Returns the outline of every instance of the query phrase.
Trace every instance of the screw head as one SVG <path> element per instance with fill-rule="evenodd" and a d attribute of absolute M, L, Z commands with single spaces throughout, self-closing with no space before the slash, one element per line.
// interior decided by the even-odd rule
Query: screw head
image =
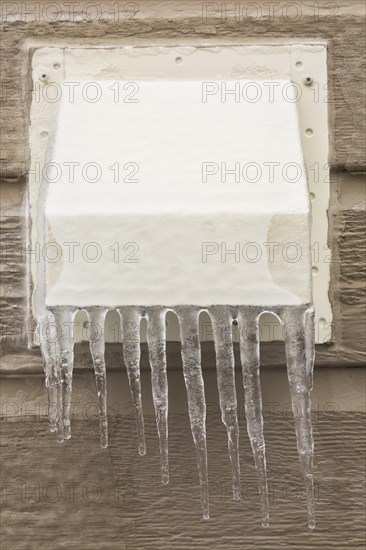
<path fill-rule="evenodd" d="M 307 86 L 311 86 L 314 82 L 313 78 L 309 76 L 306 76 L 303 80 L 304 85 Z"/>
<path fill-rule="evenodd" d="M 49 78 L 49 77 L 47 73 L 41 73 L 41 75 L 39 77 L 39 81 L 43 82 L 47 82 Z"/>

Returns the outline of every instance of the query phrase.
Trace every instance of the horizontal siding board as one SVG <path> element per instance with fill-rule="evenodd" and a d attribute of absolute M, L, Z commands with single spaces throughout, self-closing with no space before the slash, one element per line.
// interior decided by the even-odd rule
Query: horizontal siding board
<path fill-rule="evenodd" d="M 316 418 L 314 422 L 315 454 L 315 498 L 317 527 L 314 533 L 308 530 L 306 524 L 306 506 L 294 435 L 294 424 L 291 418 L 275 417 L 265 424 L 265 430 L 270 502 L 270 528 L 261 528 L 256 475 L 245 427 L 245 420 L 241 418 L 241 434 L 240 441 L 242 490 L 240 503 L 232 500 L 230 488 L 230 464 L 228 459 L 226 433 L 217 412 L 209 415 L 207 424 L 209 481 L 211 517 L 208 522 L 202 521 L 195 454 L 187 416 L 183 414 L 171 415 L 169 424 L 170 484 L 162 486 L 159 473 L 159 457 L 155 420 L 151 415 L 146 417 L 147 454 L 143 458 L 137 455 L 134 421 L 125 417 L 110 418 L 110 444 L 107 450 L 99 449 L 97 421 L 73 421 L 73 438 L 61 446 L 56 443 L 54 434 L 47 433 L 47 423 L 41 419 L 2 423 L 3 459 L 1 478 L 3 488 L 1 534 L 3 548 L 15 550 L 57 550 L 64 548 L 71 550 L 163 550 L 209 549 L 280 548 L 295 550 L 325 550 L 364 549 L 365 541 L 364 521 L 365 507 L 364 467 L 365 417 L 362 413 L 339 412 Z"/>

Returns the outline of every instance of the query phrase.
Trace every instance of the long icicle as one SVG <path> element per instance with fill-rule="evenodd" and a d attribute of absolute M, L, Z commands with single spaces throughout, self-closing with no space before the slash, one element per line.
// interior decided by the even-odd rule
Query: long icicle
<path fill-rule="evenodd" d="M 199 337 L 199 328 L 198 324 L 199 316 L 199 310 L 195 309 L 190 306 L 185 307 L 183 306 L 175 309 L 179 319 L 181 344 L 181 350 L 184 378 L 187 392 L 188 408 L 192 434 L 196 450 L 201 491 L 201 499 L 203 518 L 208 520 L 209 516 L 209 505 L 208 482 L 207 459 L 206 424 L 206 404 L 203 378 L 201 364 L 201 353 Z"/>
<path fill-rule="evenodd" d="M 220 407 L 222 420 L 227 430 L 229 455 L 232 467 L 232 487 L 234 500 L 240 500 L 240 473 L 239 450 L 239 430 L 237 414 L 237 402 L 235 380 L 235 364 L 232 337 L 232 326 L 233 318 L 229 307 L 225 306 L 213 306 L 209 311 L 212 322 L 213 334 L 216 356 L 216 365 Z"/>
<path fill-rule="evenodd" d="M 288 376 L 294 417 L 298 451 L 302 472 L 304 477 L 307 495 L 308 525 L 310 529 L 315 529 L 315 516 L 313 474 L 313 456 L 314 448 L 311 417 L 311 404 L 310 393 L 312 389 L 312 383 L 314 363 L 314 310 L 312 306 L 306 308 L 301 307 L 288 307 L 282 309 L 281 318 L 283 324 Z"/>
<path fill-rule="evenodd" d="M 150 307 L 147 311 L 147 338 L 149 350 L 149 358 L 151 369 L 152 390 L 160 447 L 160 457 L 162 481 L 166 485 L 169 481 L 168 450 L 168 386 L 166 356 L 166 340 L 165 311 L 162 307 Z"/>
<path fill-rule="evenodd" d="M 140 357 L 141 353 L 140 346 L 140 328 L 141 314 L 138 308 L 129 306 L 117 309 L 121 320 L 121 333 L 123 344 L 123 355 L 128 377 L 131 395 L 134 405 L 136 413 L 138 442 L 138 452 L 141 456 L 146 454 L 146 450 L 143 413 L 141 392 L 140 369 Z"/>
<path fill-rule="evenodd" d="M 57 375 L 56 369 L 57 359 L 57 337 L 55 321 L 52 313 L 49 311 L 39 319 L 39 335 L 40 347 L 44 363 L 45 381 L 48 399 L 49 425 L 50 432 L 57 432 L 58 419 L 61 414 L 61 409 L 58 408 L 59 404 L 59 393 L 62 396 L 60 387 L 61 377 Z"/>
<path fill-rule="evenodd" d="M 102 448 L 108 447 L 108 424 L 107 393 L 106 369 L 105 360 L 105 319 L 109 308 L 99 307 L 84 308 L 89 320 L 90 337 L 90 351 L 92 356 L 98 400 L 98 411 L 100 435 L 100 444 Z"/>
<path fill-rule="evenodd" d="M 71 407 L 72 385 L 74 358 L 74 319 L 78 308 L 67 306 L 60 306 L 58 307 L 50 308 L 54 316 L 59 332 L 59 354 L 57 370 L 61 369 L 61 374 L 62 382 L 61 386 L 62 396 L 62 413 L 63 437 L 68 440 L 71 436 L 71 427 L 70 423 Z M 58 427 L 58 439 L 62 441 L 62 435 Z"/>
<path fill-rule="evenodd" d="M 252 448 L 259 484 L 261 504 L 262 527 L 268 527 L 269 523 L 269 509 L 264 436 L 263 431 L 263 424 L 262 401 L 260 381 L 260 360 L 259 337 L 259 327 L 258 322 L 260 311 L 258 308 L 248 306 L 240 308 L 238 317 L 240 338 L 240 352 L 242 367 L 245 396 L 245 408 L 248 434 Z"/>

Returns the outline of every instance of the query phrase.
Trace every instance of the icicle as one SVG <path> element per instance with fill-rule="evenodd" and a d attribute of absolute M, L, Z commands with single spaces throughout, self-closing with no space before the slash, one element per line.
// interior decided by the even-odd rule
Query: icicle
<path fill-rule="evenodd" d="M 55 321 L 52 313 L 48 311 L 45 315 L 40 318 L 39 323 L 39 333 L 40 347 L 44 363 L 45 381 L 48 398 L 49 424 L 49 428 L 51 432 L 57 432 L 58 419 L 62 414 L 62 407 L 61 376 L 56 373 L 57 359 L 57 338 Z"/>
<path fill-rule="evenodd" d="M 266 470 L 265 445 L 263 431 L 263 425 L 262 402 L 260 381 L 259 334 L 258 320 L 260 312 L 258 308 L 248 306 L 239 308 L 239 316 L 238 316 L 240 339 L 240 352 L 242 367 L 245 396 L 245 408 L 248 434 L 252 448 L 256 468 L 259 482 L 262 522 L 263 527 L 269 526 L 269 515 L 268 492 Z"/>
<path fill-rule="evenodd" d="M 184 378 L 187 392 L 188 406 L 192 435 L 196 449 L 200 483 L 201 489 L 201 500 L 204 520 L 209 518 L 209 506 L 208 483 L 207 460 L 206 427 L 206 405 L 204 389 L 204 384 L 201 367 L 201 355 L 198 324 L 199 310 L 188 306 L 186 307 L 180 307 L 175 310 L 179 318 L 181 343 L 181 349 Z"/>
<path fill-rule="evenodd" d="M 58 307 L 50 308 L 54 316 L 59 334 L 58 342 L 59 350 L 56 369 L 57 371 L 61 370 L 61 375 L 62 383 L 60 387 L 62 394 L 62 428 L 59 424 L 57 431 L 58 435 L 58 440 L 67 439 L 71 437 L 70 417 L 71 409 L 72 379 L 73 373 L 74 351 L 74 339 L 73 328 L 74 318 L 78 309 L 67 306 Z"/>
<path fill-rule="evenodd" d="M 138 308 L 132 307 L 117 308 L 121 321 L 121 332 L 123 344 L 123 356 L 127 371 L 132 399 L 135 407 L 137 420 L 138 448 L 138 454 L 145 455 L 146 451 L 143 414 L 141 393 L 140 370 L 140 328 L 141 314 Z"/>
<path fill-rule="evenodd" d="M 284 331 L 288 374 L 300 462 L 306 485 L 309 529 L 315 527 L 313 475 L 313 443 L 310 394 L 314 367 L 314 306 L 289 306 L 269 308 L 242 305 L 238 310 L 240 349 L 245 395 L 245 407 L 248 433 L 252 448 L 259 481 L 261 504 L 262 526 L 267 527 L 269 523 L 269 514 L 260 376 L 259 337 L 259 315 L 265 311 L 275 312 L 280 318 Z M 49 404 L 50 429 L 57 432 L 57 441 L 61 442 L 71 437 L 70 422 L 74 346 L 73 323 L 78 308 L 70 306 L 51 307 L 39 320 L 40 342 L 44 365 Z M 174 309 L 179 317 L 183 368 L 192 434 L 196 449 L 200 483 L 203 517 L 208 520 L 209 514 L 206 429 L 206 405 L 202 372 L 198 322 L 200 309 L 192 306 L 179 306 Z M 240 498 L 239 436 L 232 336 L 233 312 L 229 306 L 213 306 L 209 311 L 213 326 L 219 396 L 222 418 L 227 430 L 229 451 L 232 468 L 234 500 Z M 168 450 L 168 388 L 166 354 L 166 333 L 165 322 L 166 308 L 155 306 L 146 309 L 148 343 L 154 405 L 159 438 L 162 482 L 169 483 Z M 136 406 L 139 454 L 145 454 L 145 443 L 140 380 L 140 340 L 139 327 L 142 314 L 139 308 L 130 306 L 116 309 L 120 315 L 123 352 L 133 401 Z M 104 327 L 107 308 L 95 306 L 85 309 L 91 325 L 90 348 L 93 360 L 98 395 L 101 447 L 108 446 L 108 432 Z"/>
<path fill-rule="evenodd" d="M 108 423 L 107 400 L 107 385 L 106 376 L 105 353 L 105 319 L 108 309 L 103 307 L 91 307 L 85 309 L 90 325 L 90 347 L 93 363 L 98 400 L 98 409 L 100 436 L 100 443 L 102 448 L 108 447 Z"/>
<path fill-rule="evenodd" d="M 307 494 L 308 520 L 309 529 L 315 529 L 314 491 L 313 484 L 313 452 L 314 448 L 311 418 L 311 405 L 310 392 L 312 388 L 312 381 L 314 362 L 314 310 L 312 306 L 308 308 L 300 306 L 301 307 L 286 307 L 282 309 L 281 318 L 284 328 L 284 336 L 286 352 L 288 376 L 294 417 L 298 452 L 301 466 L 304 477 Z"/>
<path fill-rule="evenodd" d="M 166 338 L 165 315 L 166 311 L 160 307 L 152 307 L 147 309 L 147 338 L 149 350 L 149 357 L 151 369 L 152 389 L 160 447 L 160 455 L 162 482 L 166 485 L 169 481 L 168 452 L 168 387 L 166 357 Z"/>
<path fill-rule="evenodd" d="M 240 499 L 240 473 L 239 450 L 239 431 L 237 415 L 237 404 L 235 380 L 235 363 L 233 350 L 232 333 L 232 323 L 233 319 L 229 307 L 225 306 L 216 306 L 209 309 L 212 322 L 214 342 L 216 355 L 216 362 L 217 378 L 222 421 L 226 427 L 228 438 L 228 446 L 230 459 L 232 467 L 232 479 L 233 497 L 236 501 Z"/>

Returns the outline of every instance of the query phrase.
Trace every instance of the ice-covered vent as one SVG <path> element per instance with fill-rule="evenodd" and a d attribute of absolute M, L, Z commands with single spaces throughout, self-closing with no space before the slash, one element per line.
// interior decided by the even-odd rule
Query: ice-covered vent
<path fill-rule="evenodd" d="M 116 96 L 114 82 L 97 81 L 98 101 L 90 102 L 90 84 L 81 82 L 75 89 L 71 102 L 66 90 L 62 95 L 53 133 L 49 141 L 39 213 L 39 237 L 44 253 L 38 266 L 35 308 L 38 312 L 43 305 L 107 306 L 132 305 L 190 305 L 209 306 L 213 304 L 297 305 L 311 302 L 310 207 L 296 108 L 296 90 L 289 81 L 279 80 L 271 94 L 265 81 L 204 82 L 188 81 L 146 81 L 134 83 L 134 97 Z M 250 101 L 242 94 L 255 85 L 258 101 Z M 118 82 L 121 89 L 128 83 Z"/>
<path fill-rule="evenodd" d="M 146 316 L 154 402 L 161 449 L 162 481 L 168 483 L 168 395 L 165 346 L 165 313 L 171 309 L 179 317 L 183 365 L 193 437 L 197 452 L 204 518 L 209 517 L 205 420 L 206 414 L 197 319 L 202 309 L 209 312 L 213 321 L 221 415 L 227 430 L 235 500 L 240 496 L 237 408 L 231 328 L 234 318 L 239 323 L 248 430 L 260 482 L 263 526 L 268 525 L 268 500 L 259 373 L 258 317 L 264 311 L 276 312 L 284 326 L 290 387 L 295 411 L 302 411 L 296 425 L 299 454 L 306 482 L 310 527 L 314 526 L 312 461 L 313 449 L 310 415 L 310 397 L 314 346 L 309 243 L 310 223 L 309 200 L 296 111 L 296 92 L 290 81 L 280 80 L 270 94 L 264 81 L 215 82 L 163 81 L 117 82 L 128 95 L 118 96 L 114 82 L 96 81 L 97 97 L 84 96 L 88 83 L 82 83 L 62 98 L 47 151 L 37 209 L 37 230 L 41 253 L 37 267 L 34 307 L 40 324 L 40 339 L 50 400 L 51 429 L 57 432 L 59 442 L 70 437 L 70 412 L 74 347 L 69 328 L 78 309 L 85 309 L 93 327 L 100 327 L 90 339 L 98 393 L 102 447 L 107 446 L 106 372 L 104 357 L 104 321 L 108 309 L 117 309 L 121 317 L 124 357 L 137 412 L 140 454 L 145 452 L 139 369 L 139 321 Z M 254 86 L 258 93 L 258 100 L 243 97 L 245 87 Z"/>

